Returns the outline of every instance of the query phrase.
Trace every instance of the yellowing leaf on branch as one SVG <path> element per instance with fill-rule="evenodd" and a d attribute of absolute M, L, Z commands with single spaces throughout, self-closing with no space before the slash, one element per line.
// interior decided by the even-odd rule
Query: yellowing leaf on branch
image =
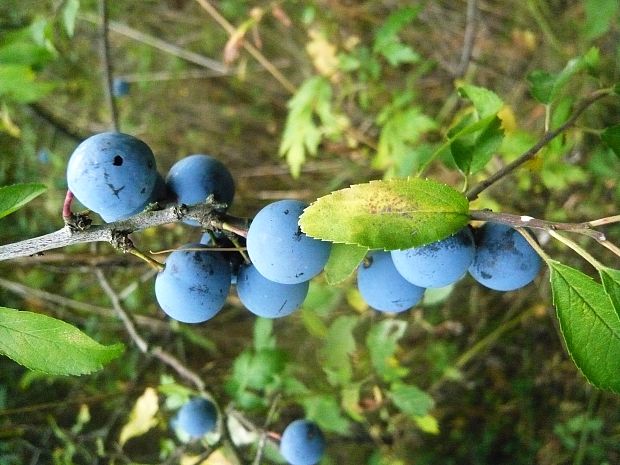
<path fill-rule="evenodd" d="M 334 81 L 338 81 L 338 69 L 339 61 L 337 55 L 337 48 L 327 40 L 324 34 L 314 29 L 309 31 L 310 40 L 306 46 L 306 51 L 310 56 L 315 67 L 320 74 Z"/>

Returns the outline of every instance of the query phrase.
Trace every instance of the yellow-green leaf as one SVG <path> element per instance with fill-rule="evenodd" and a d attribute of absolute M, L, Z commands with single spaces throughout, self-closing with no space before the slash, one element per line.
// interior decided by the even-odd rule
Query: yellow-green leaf
<path fill-rule="evenodd" d="M 363 259 L 368 250 L 368 248 L 350 244 L 333 244 L 328 261 L 324 269 L 326 280 L 331 285 L 335 285 L 340 283 L 346 279 L 352 274 Z"/>
<path fill-rule="evenodd" d="M 300 225 L 303 232 L 310 236 L 336 243 L 356 244 L 363 247 L 388 250 L 403 249 L 419 246 L 442 239 L 456 232 L 467 224 L 469 218 L 468 211 L 468 201 L 463 195 L 447 185 L 429 179 L 410 178 L 376 181 L 352 186 L 332 193 L 317 200 L 306 209 L 300 218 Z"/>

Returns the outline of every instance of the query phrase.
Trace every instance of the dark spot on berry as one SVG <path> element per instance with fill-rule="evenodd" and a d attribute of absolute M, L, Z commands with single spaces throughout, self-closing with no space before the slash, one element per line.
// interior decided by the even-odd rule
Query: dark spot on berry
<path fill-rule="evenodd" d="M 284 215 L 287 215 L 291 212 L 287 209 L 283 211 Z"/>
<path fill-rule="evenodd" d="M 113 160 L 113 165 L 116 166 L 122 166 L 123 162 L 123 160 L 122 156 L 118 155 L 116 155 Z"/>
<path fill-rule="evenodd" d="M 492 278 L 493 277 L 492 274 L 490 274 L 486 272 L 481 272 L 482 279 L 483 278 L 487 280 Z"/>
<path fill-rule="evenodd" d="M 150 159 L 147 164 L 148 168 L 151 169 L 153 168 L 153 163 Z"/>
<path fill-rule="evenodd" d="M 146 188 L 142 188 L 140 192 L 142 194 L 144 194 L 146 192 Z"/>

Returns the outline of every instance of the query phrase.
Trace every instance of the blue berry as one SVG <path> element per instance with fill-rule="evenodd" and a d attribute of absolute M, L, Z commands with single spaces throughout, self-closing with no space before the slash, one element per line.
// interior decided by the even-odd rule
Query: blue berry
<path fill-rule="evenodd" d="M 129 82 L 122 78 L 113 78 L 112 85 L 112 95 L 115 97 L 121 97 L 126 96 L 129 92 L 130 86 Z"/>
<path fill-rule="evenodd" d="M 326 444 L 323 434 L 316 424 L 307 420 L 298 419 L 294 421 L 287 426 L 282 434 L 280 446 L 280 451 L 283 457 L 292 465 L 314 465 L 320 461 L 324 453 Z"/>
<path fill-rule="evenodd" d="M 198 249 L 207 247 L 201 244 L 191 244 L 173 252 L 166 261 L 165 269 L 158 274 L 155 284 L 155 292 L 157 301 L 166 314 L 176 320 L 186 323 L 197 323 L 206 321 L 219 312 L 224 305 L 229 291 L 231 280 L 230 264 L 220 252 L 204 251 L 187 251 L 183 248 Z"/>
<path fill-rule="evenodd" d="M 176 198 L 178 203 L 189 205 L 194 205 L 204 202 L 211 193 L 216 201 L 230 205 L 233 200 L 235 189 L 234 181 L 228 169 L 218 160 L 208 155 L 196 154 L 185 157 L 171 167 L 166 179 L 166 183 L 170 191 Z M 195 220 L 187 220 L 186 224 L 199 225 Z"/>
<path fill-rule="evenodd" d="M 469 269 L 469 273 L 474 279 L 488 288 L 500 291 L 508 291 L 520 288 L 530 283 L 540 271 L 541 265 L 541 259 L 527 241 L 514 229 L 506 225 L 495 223 L 486 223 L 476 231 L 476 251 L 475 258 Z"/>
<path fill-rule="evenodd" d="M 279 283 L 269 280 L 261 275 L 253 265 L 241 267 L 238 274 L 236 283 L 238 296 L 245 307 L 251 312 L 259 316 L 267 318 L 279 318 L 290 314 L 301 306 L 308 292 L 310 282 L 306 281 L 295 284 L 285 284 Z"/>
<path fill-rule="evenodd" d="M 190 400 L 182 406 L 174 420 L 174 426 L 184 432 L 192 438 L 200 438 L 215 428 L 217 421 L 217 410 L 214 404 L 205 398 L 197 397 Z"/>
<path fill-rule="evenodd" d="M 467 271 L 474 258 L 475 250 L 473 235 L 467 226 L 455 234 L 442 240 L 419 247 L 402 250 L 396 250 L 391 252 L 392 259 L 397 270 L 406 280 L 418 286 L 426 288 L 437 288 L 446 286 L 459 280 Z"/>
<path fill-rule="evenodd" d="M 321 272 L 327 261 L 331 248 L 331 243 L 318 240 L 305 235 L 298 225 L 299 217 L 307 205 L 299 200 L 281 200 L 270 204 L 261 209 L 251 223 L 247 235 L 247 250 L 252 262 L 260 274 L 269 280 L 285 284 L 294 284 L 309 280 L 314 276 Z"/>
<path fill-rule="evenodd" d="M 128 134 L 108 132 L 95 135 L 82 142 L 71 155 L 67 169 L 67 180 L 69 189 L 84 206 L 101 215 L 110 218 L 120 218 L 138 211 L 148 203 L 157 180 L 156 162 L 151 150 L 144 142 Z"/>
<path fill-rule="evenodd" d="M 362 296 L 369 306 L 379 311 L 388 312 L 402 312 L 416 305 L 421 299 L 424 293 L 424 288 L 415 285 L 406 280 L 399 274 L 394 265 L 389 252 L 376 251 L 368 254 L 367 259 L 359 266 L 357 276 L 357 285 Z"/>

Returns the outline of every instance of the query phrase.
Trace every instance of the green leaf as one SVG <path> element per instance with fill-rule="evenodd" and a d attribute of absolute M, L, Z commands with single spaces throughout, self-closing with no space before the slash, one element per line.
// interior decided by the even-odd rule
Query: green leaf
<path fill-rule="evenodd" d="M 336 318 L 329 328 L 325 342 L 321 350 L 321 356 L 324 361 L 322 365 L 328 377 L 329 382 L 334 385 L 339 385 L 346 386 L 351 380 L 353 371 L 351 364 L 350 357 L 356 349 L 356 344 L 353 332 L 359 320 L 356 316 L 343 316 Z"/>
<path fill-rule="evenodd" d="M 341 408 L 335 397 L 328 395 L 312 395 L 302 399 L 301 402 L 306 412 L 306 418 L 317 423 L 321 430 L 328 431 L 344 435 L 349 432 L 350 422 L 342 414 Z"/>
<path fill-rule="evenodd" d="M 577 270 L 556 261 L 550 259 L 552 293 L 562 334 L 569 354 L 578 368 L 590 383 L 599 388 L 620 393 L 620 319 L 603 287 L 585 274 Z"/>
<path fill-rule="evenodd" d="M 387 44 L 381 49 L 381 53 L 391 66 L 395 67 L 404 63 L 415 63 L 421 60 L 421 56 L 410 47 L 398 41 L 394 41 Z"/>
<path fill-rule="evenodd" d="M 256 318 L 254 326 L 254 347 L 257 352 L 264 349 L 276 349 L 276 340 L 273 334 L 273 320 L 268 318 Z"/>
<path fill-rule="evenodd" d="M 501 145 L 504 137 L 504 132 L 501 126 L 502 122 L 497 116 L 494 116 L 487 126 L 479 132 L 454 139 L 450 146 L 451 153 L 454 160 L 460 170 L 467 175 L 474 173 L 484 168 Z"/>
<path fill-rule="evenodd" d="M 495 115 L 500 111 L 504 104 L 501 98 L 491 91 L 485 88 L 471 85 L 464 85 L 458 88 L 458 91 L 461 96 L 470 100 L 474 106 L 480 118 L 484 118 L 490 115 Z"/>
<path fill-rule="evenodd" d="M 599 49 L 592 47 L 585 55 L 569 60 L 563 70 L 557 74 L 551 74 L 547 72 L 539 70 L 532 71 L 527 78 L 530 84 L 532 94 L 536 100 L 544 104 L 550 104 L 556 99 L 574 75 L 584 70 L 590 72 L 594 72 L 599 65 L 600 57 Z"/>
<path fill-rule="evenodd" d="M 80 4 L 80 0 L 66 0 L 62 10 L 62 15 L 63 25 L 68 36 L 72 37 L 74 33 L 76 17 L 79 10 Z"/>
<path fill-rule="evenodd" d="M 349 244 L 334 244 L 331 249 L 330 256 L 324 270 L 327 282 L 331 285 L 335 285 L 340 283 L 349 277 L 355 270 L 366 254 L 368 249 L 367 248 Z"/>
<path fill-rule="evenodd" d="M 397 382 L 392 385 L 389 393 L 388 394 L 394 404 L 398 408 L 404 413 L 408 415 L 412 418 L 418 417 L 422 417 L 428 414 L 428 411 L 434 407 L 434 400 L 429 394 L 414 385 L 408 385 L 401 382 Z"/>
<path fill-rule="evenodd" d="M 620 158 L 620 124 L 616 124 L 616 125 L 606 128 L 601 135 L 601 137 L 604 143 L 611 148 L 614 153 Z"/>
<path fill-rule="evenodd" d="M 0 218 L 4 217 L 16 211 L 35 198 L 46 190 L 46 186 L 38 183 L 24 183 L 0 187 Z"/>
<path fill-rule="evenodd" d="M 77 375 L 90 373 L 99 370 L 107 363 L 121 355 L 124 349 L 123 344 L 116 344 L 108 346 L 101 345 L 73 326 L 60 320 L 41 314 L 0 307 L 0 353 L 5 355 L 22 365 L 30 369 L 56 375 Z"/>
<path fill-rule="evenodd" d="M 466 225 L 468 221 L 468 201 L 463 195 L 447 185 L 427 179 L 411 178 L 376 181 L 355 185 L 320 198 L 308 207 L 300 217 L 300 225 L 303 232 L 310 236 L 336 243 L 356 244 L 366 248 L 390 250 L 412 248 L 442 239 L 454 233 Z"/>
<path fill-rule="evenodd" d="M 555 84 L 556 76 L 545 71 L 539 70 L 534 70 L 526 77 L 530 85 L 532 95 L 535 99 L 544 104 L 547 104 L 551 102 Z"/>
<path fill-rule="evenodd" d="M 415 19 L 423 7 L 418 6 L 417 8 L 411 7 L 402 8 L 390 14 L 382 26 L 376 32 L 372 51 L 381 53 L 383 48 L 393 42 L 398 40 L 398 33 Z"/>
<path fill-rule="evenodd" d="M 602 284 L 605 291 L 609 297 L 616 312 L 620 316 L 620 270 L 605 267 L 598 270 L 601 277 Z"/>
<path fill-rule="evenodd" d="M 44 96 L 54 88 L 54 84 L 36 81 L 36 75 L 32 69 L 27 65 L 15 64 L 0 64 L 0 96 L 7 96 L 19 103 L 29 103 L 37 100 Z"/>
<path fill-rule="evenodd" d="M 395 108 L 389 108 L 380 114 L 376 121 L 382 126 L 376 154 L 372 161 L 373 167 L 386 171 L 391 168 L 390 174 L 393 172 L 406 175 L 411 172 L 410 159 L 416 146 L 424 134 L 437 128 L 436 122 L 422 112 L 421 108 L 408 106 L 404 108 L 398 108 L 399 101 L 394 102 Z"/>
<path fill-rule="evenodd" d="M 586 18 L 584 29 L 585 37 L 591 40 L 599 37 L 607 32 L 614 21 L 617 21 L 616 15 L 620 7 L 620 2 L 617 0 L 585 0 L 584 7 Z"/>
<path fill-rule="evenodd" d="M 302 166 L 306 159 L 306 155 L 316 155 L 320 142 L 325 134 L 337 134 L 339 125 L 339 119 L 332 111 L 332 89 L 328 80 L 321 76 L 315 76 L 306 80 L 287 104 L 289 110 L 279 150 L 280 156 L 285 157 L 293 176 L 298 177 Z M 315 116 L 320 120 L 321 125 L 317 124 Z"/>
<path fill-rule="evenodd" d="M 406 322 L 399 320 L 383 320 L 371 328 L 367 335 L 366 344 L 369 350 L 372 364 L 378 375 L 388 382 L 395 381 L 406 375 L 408 370 L 400 365 L 394 356 L 398 348 L 398 342 L 403 335 L 407 326 Z"/>

